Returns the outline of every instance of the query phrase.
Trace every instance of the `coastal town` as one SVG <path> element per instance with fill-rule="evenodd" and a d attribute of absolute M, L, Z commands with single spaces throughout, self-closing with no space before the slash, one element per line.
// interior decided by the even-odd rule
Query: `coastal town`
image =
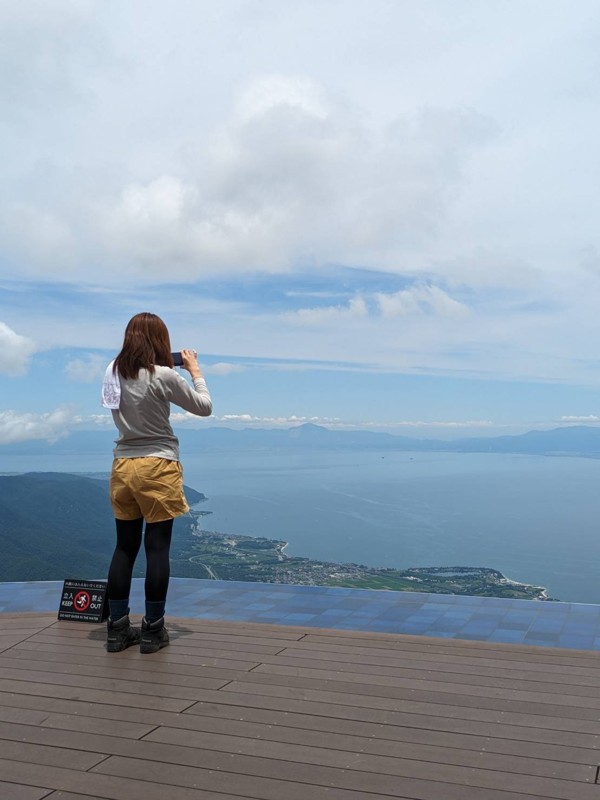
<path fill-rule="evenodd" d="M 525 599 L 549 600 L 545 588 L 512 581 L 494 568 L 462 566 L 413 567 L 405 569 L 379 568 L 353 563 L 335 563 L 285 555 L 287 541 L 225 533 L 203 529 L 200 525 L 198 515 L 191 537 L 180 543 L 174 556 L 174 574 L 190 577 L 301 585 L 313 585 L 484 596 Z"/>

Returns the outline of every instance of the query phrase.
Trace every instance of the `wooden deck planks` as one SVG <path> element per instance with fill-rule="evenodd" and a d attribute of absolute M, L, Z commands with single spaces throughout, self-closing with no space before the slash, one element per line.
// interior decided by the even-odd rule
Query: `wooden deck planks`
<path fill-rule="evenodd" d="M 600 656 L 590 652 L 361 633 L 191 620 L 174 621 L 171 646 L 152 657 L 133 651 L 108 655 L 103 648 L 104 630 L 98 626 L 56 621 L 51 615 L 0 615 L 0 797 L 14 800 L 124 799 L 223 800 L 250 798 L 261 800 L 371 800 L 387 798 L 463 800 L 600 800 L 600 785 L 595 783 L 600 757 Z"/>
<path fill-rule="evenodd" d="M 325 662 L 307 663 L 305 659 L 290 660 L 284 658 L 274 661 L 270 660 L 259 665 L 256 672 L 274 675 L 287 675 L 312 678 L 319 680 L 332 680 L 394 687 L 411 686 L 441 686 L 448 690 L 449 683 L 459 691 L 465 687 L 485 687 L 493 689 L 505 689 L 512 693 L 516 691 L 540 693 L 550 693 L 554 698 L 557 691 L 570 697 L 580 696 L 589 699 L 592 690 L 600 694 L 600 686 L 594 678 L 581 685 L 570 682 L 539 680 L 532 675 L 525 680 L 517 677 L 499 677 L 491 675 L 467 674 L 456 674 L 438 669 L 418 670 L 399 669 L 387 670 L 383 675 L 379 669 L 368 670 L 362 667 L 347 665 L 341 669 L 335 664 L 329 664 Z"/>
<path fill-rule="evenodd" d="M 279 742 L 392 756 L 397 756 L 399 751 L 398 743 L 402 742 L 402 754 L 414 758 L 415 746 L 452 748 L 456 752 L 453 758 L 460 759 L 465 751 L 544 759 L 545 769 L 543 774 L 547 773 L 546 760 L 588 765 L 593 764 L 598 756 L 597 751 L 590 748 L 534 742 L 519 738 L 500 738 L 505 731 L 499 726 L 493 730 L 494 736 L 466 734 L 406 726 L 378 725 L 304 715 L 276 714 L 265 719 L 263 714 L 253 714 L 244 709 L 244 718 L 200 717 L 193 715 L 194 727 L 181 724 L 189 721 L 192 715 L 181 715 L 153 731 L 148 738 L 153 739 L 163 731 L 179 731 L 193 742 L 196 732 L 212 736 L 222 734 L 229 736 L 260 740 L 264 742 Z M 524 737 L 528 731 L 515 729 L 514 735 Z"/>
<path fill-rule="evenodd" d="M 0 780 L 0 797 L 10 800 L 42 800 L 52 794 L 49 790 L 36 787 L 5 782 Z"/>
<path fill-rule="evenodd" d="M 496 660 L 477 659 L 477 663 L 473 664 L 472 660 L 453 658 L 447 655 L 443 658 L 424 657 L 408 659 L 402 655 L 391 658 L 380 656 L 362 656 L 355 653 L 346 654 L 324 651 L 304 651 L 298 648 L 287 648 L 272 657 L 262 656 L 263 664 L 273 664 L 360 673 L 365 672 L 371 675 L 410 677 L 417 673 L 442 673 L 446 680 L 461 682 L 489 678 L 495 680 L 507 679 L 513 682 L 558 683 L 569 686 L 592 686 L 600 689 L 600 677 L 595 669 L 533 664 L 519 662 L 505 666 Z"/>
<path fill-rule="evenodd" d="M 430 713 L 442 716 L 461 716 L 472 708 L 476 714 L 483 711 L 509 712 L 576 721 L 597 721 L 599 717 L 595 698 L 590 698 L 590 708 L 586 707 L 580 697 L 575 704 L 569 704 L 566 697 L 542 695 L 537 700 L 534 693 L 515 693 L 512 698 L 506 693 L 482 693 L 472 686 L 472 694 L 465 688 L 461 692 L 448 690 L 407 689 L 352 684 L 347 682 L 341 688 L 332 681 L 322 681 L 286 676 L 272 675 L 270 681 L 264 681 L 264 675 L 251 673 L 243 680 L 236 680 L 222 687 L 222 691 L 240 694 L 268 695 L 273 697 L 320 702 L 367 708 Z"/>
<path fill-rule="evenodd" d="M 39 633 L 52 624 L 52 620 L 47 618 L 33 617 L 21 620 L 13 617 L 7 619 L 3 619 L 0 613 L 0 654 L 9 650 L 17 644 L 24 642 L 33 636 Z"/>
<path fill-rule="evenodd" d="M 564 780 L 594 782 L 595 768 L 588 765 L 513 755 L 509 756 L 452 747 L 402 744 L 402 758 L 398 757 L 399 746 L 396 742 L 385 755 L 360 746 L 361 742 L 348 737 L 334 749 L 326 737 L 315 737 L 311 743 L 289 743 L 238 736 L 230 734 L 195 733 L 165 726 L 157 728 L 141 740 L 108 735 L 46 729 L 32 726 L 0 724 L 0 739 L 6 748 L 15 751 L 15 743 L 32 745 L 28 758 L 34 762 L 68 766 L 64 759 L 69 750 L 78 759 L 79 769 L 88 769 L 104 759 L 99 753 L 151 760 L 165 760 L 175 764 L 199 766 L 201 759 L 205 768 L 222 770 L 224 762 L 230 770 L 233 764 L 241 762 L 241 771 L 247 772 L 243 756 L 254 756 L 263 767 L 268 764 L 276 771 L 280 762 L 297 762 L 301 764 L 394 775 L 413 775 L 417 777 L 431 774 L 431 763 L 518 773 L 543 777 L 557 777 Z M 42 752 L 47 761 L 41 761 L 35 747 L 42 751 L 43 747 L 57 750 L 56 762 Z"/>

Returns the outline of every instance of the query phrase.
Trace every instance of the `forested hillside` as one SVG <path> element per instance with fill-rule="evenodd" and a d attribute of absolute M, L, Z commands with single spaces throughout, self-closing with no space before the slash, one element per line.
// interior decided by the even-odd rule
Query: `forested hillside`
<path fill-rule="evenodd" d="M 0 476 L 0 581 L 48 580 L 61 580 L 68 577 L 92 579 L 105 576 L 114 545 L 114 521 L 108 500 L 108 480 L 61 473 L 30 473 L 16 476 Z M 187 502 L 194 503 L 200 501 L 204 496 L 186 486 Z M 175 535 L 183 528 L 189 529 L 191 518 L 183 517 L 176 521 Z M 143 562 L 141 558 L 135 574 L 143 574 Z"/>

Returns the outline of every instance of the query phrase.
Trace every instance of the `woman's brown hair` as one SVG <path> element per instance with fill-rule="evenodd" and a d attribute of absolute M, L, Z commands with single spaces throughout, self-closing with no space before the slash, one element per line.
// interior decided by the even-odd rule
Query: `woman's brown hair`
<path fill-rule="evenodd" d="M 150 312 L 142 312 L 132 317 L 126 327 L 122 349 L 115 360 L 114 371 L 125 379 L 138 377 L 139 370 L 143 368 L 153 374 L 155 365 L 174 367 L 168 329 L 160 317 Z"/>

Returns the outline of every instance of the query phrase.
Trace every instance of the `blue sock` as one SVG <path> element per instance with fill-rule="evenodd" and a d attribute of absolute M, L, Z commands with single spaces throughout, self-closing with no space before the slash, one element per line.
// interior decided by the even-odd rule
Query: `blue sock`
<path fill-rule="evenodd" d="M 109 600 L 110 617 L 112 621 L 116 621 L 129 614 L 129 599 L 125 599 L 123 600 Z"/>
<path fill-rule="evenodd" d="M 150 625 L 163 617 L 165 612 L 165 607 L 166 601 L 150 601 L 146 600 L 145 606 L 146 610 L 145 618 Z"/>

